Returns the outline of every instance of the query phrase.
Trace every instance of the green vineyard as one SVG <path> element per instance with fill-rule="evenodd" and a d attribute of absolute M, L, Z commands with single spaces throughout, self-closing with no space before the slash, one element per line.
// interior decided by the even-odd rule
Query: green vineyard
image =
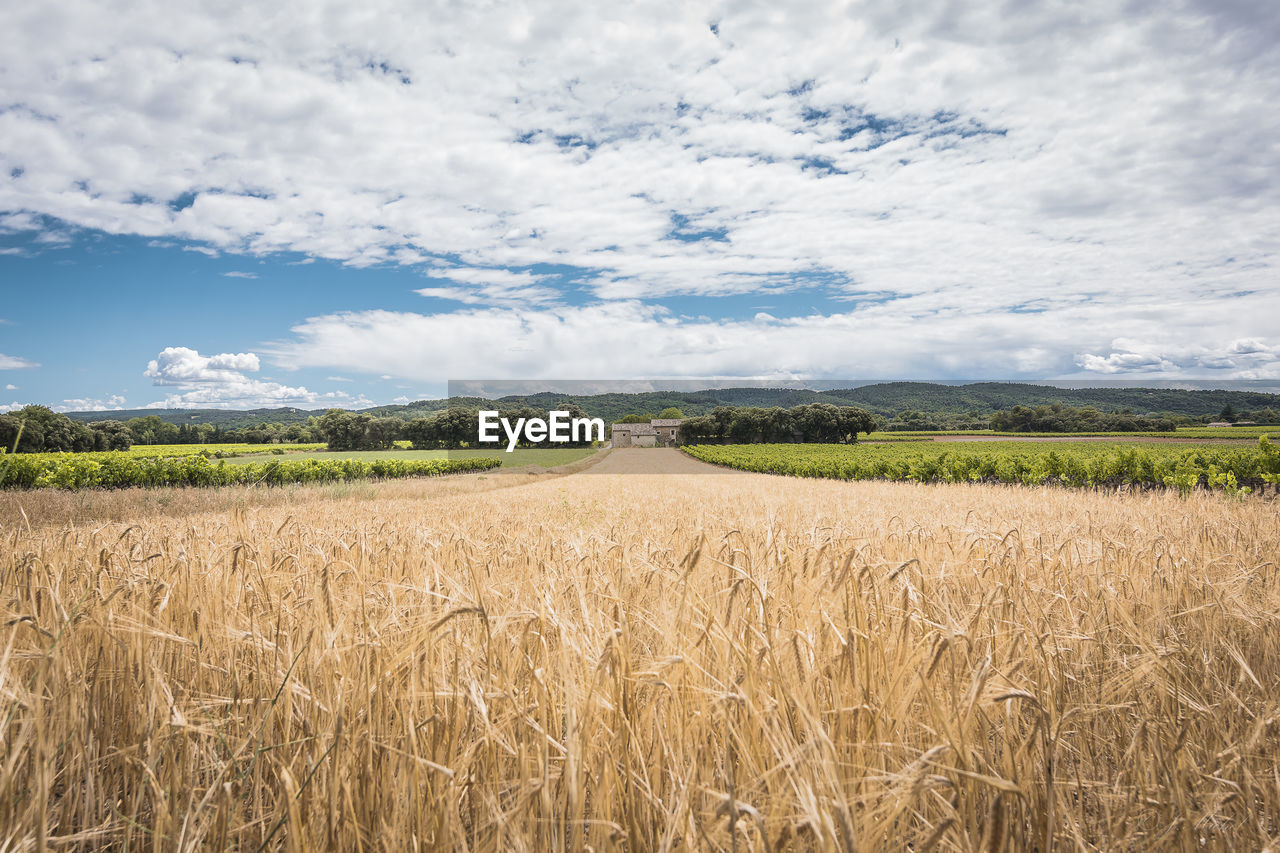
<path fill-rule="evenodd" d="M 273 461 L 228 466 L 223 460 L 213 461 L 203 454 L 190 454 L 183 456 L 141 456 L 126 452 L 97 453 L 0 454 L 0 488 L 54 488 L 71 489 L 182 486 L 273 485 L 432 476 L 492 469 L 501 465 L 502 459 L 495 457 L 478 457 L 450 459 L 360 461 L 356 459 Z"/>
<path fill-rule="evenodd" d="M 323 443 L 268 444 L 234 443 L 212 443 L 208 444 L 158 444 L 150 445 L 136 444 L 127 451 L 100 451 L 90 455 L 103 456 L 114 453 L 122 453 L 137 457 L 172 457 L 201 455 L 221 457 L 255 454 L 278 454 L 322 450 L 327 446 Z"/>
<path fill-rule="evenodd" d="M 683 448 L 686 453 L 705 462 L 755 472 L 794 476 L 853 480 L 879 479 L 928 483 L 989 482 L 1032 485 L 1169 487 L 1185 492 L 1198 487 L 1234 492 L 1280 485 L 1280 450 L 1262 435 L 1256 447 L 1236 448 L 1217 445 L 1193 448 L 1175 444 L 985 442 L 981 444 L 907 443 L 876 445 L 762 444 L 748 445 L 694 445 Z"/>

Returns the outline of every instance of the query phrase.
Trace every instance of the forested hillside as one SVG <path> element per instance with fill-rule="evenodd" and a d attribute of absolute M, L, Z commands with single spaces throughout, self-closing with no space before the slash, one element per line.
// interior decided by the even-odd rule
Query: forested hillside
<path fill-rule="evenodd" d="M 543 409 L 576 405 L 591 416 L 613 421 L 630 414 L 657 414 L 666 408 L 678 408 L 687 416 L 706 414 L 718 406 L 776 407 L 787 408 L 819 402 L 862 407 L 886 419 L 907 421 L 981 422 L 995 412 L 1021 406 L 1057 405 L 1095 408 L 1103 412 L 1128 412 L 1138 415 L 1216 418 L 1227 406 L 1240 413 L 1256 413 L 1264 419 L 1280 412 L 1280 395 L 1253 391 L 1144 388 L 1061 388 L 1040 384 L 991 382 L 950 385 L 922 382 L 889 382 L 828 391 L 770 388 L 726 388 L 692 392 L 664 391 L 576 396 L 550 393 L 505 397 L 495 400 L 459 397 L 455 402 L 469 409 L 484 406 L 505 409 L 527 407 Z M 247 427 L 265 423 L 302 424 L 326 410 L 309 411 L 295 408 L 249 410 L 163 409 L 69 413 L 70 418 L 87 423 L 109 417 L 120 421 L 151 414 L 173 424 L 206 424 L 226 429 Z M 449 399 L 433 399 L 361 410 L 376 417 L 419 418 L 449 407 Z"/>

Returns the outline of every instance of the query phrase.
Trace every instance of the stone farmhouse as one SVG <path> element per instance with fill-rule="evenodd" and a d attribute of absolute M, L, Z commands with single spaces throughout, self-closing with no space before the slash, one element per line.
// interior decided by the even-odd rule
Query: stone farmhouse
<path fill-rule="evenodd" d="M 627 424 L 612 424 L 611 440 L 613 448 L 640 447 L 673 446 L 679 443 L 678 432 L 682 419 L 653 419 L 649 423 Z"/>

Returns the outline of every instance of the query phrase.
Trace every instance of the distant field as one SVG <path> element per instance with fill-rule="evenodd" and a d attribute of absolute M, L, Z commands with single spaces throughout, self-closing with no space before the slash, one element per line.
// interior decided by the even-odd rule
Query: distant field
<path fill-rule="evenodd" d="M 1152 437 L 1190 439 L 1215 439 L 1256 440 L 1260 435 L 1280 436 L 1280 426 L 1261 426 L 1225 427 L 1194 427 L 1180 428 L 1173 432 L 1158 432 L 1154 431 L 1121 433 L 1115 432 L 1086 432 L 1074 433 L 1052 432 L 1007 432 L 988 430 L 914 431 L 876 431 L 859 440 L 886 441 L 910 441 L 939 436 L 1004 436 L 1012 438 L 1049 437 L 1113 437 L 1118 439 L 1137 437 Z"/>
<path fill-rule="evenodd" d="M 1217 427 L 1195 427 L 1178 429 L 1176 433 L 1176 437 L 1203 438 L 1256 438 L 1262 435 L 1276 436 L 1280 434 L 1280 426 L 1274 425 L 1253 425 L 1255 426 Z"/>
<path fill-rule="evenodd" d="M 593 448 L 538 448 L 534 449 L 518 449 L 508 453 L 501 450 L 409 450 L 405 449 L 381 451 L 321 451 L 288 453 L 289 461 L 312 459 L 324 461 L 351 459 L 367 462 L 386 460 L 406 460 L 457 459 L 481 457 L 494 457 L 502 459 L 502 467 L 520 467 L 530 465 L 552 467 L 571 463 L 584 458 L 594 452 Z M 261 455 L 226 459 L 228 465 L 263 462 Z"/>

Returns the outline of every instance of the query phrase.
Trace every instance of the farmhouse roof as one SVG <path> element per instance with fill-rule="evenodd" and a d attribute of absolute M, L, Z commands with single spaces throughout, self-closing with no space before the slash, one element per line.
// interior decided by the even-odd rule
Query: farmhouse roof
<path fill-rule="evenodd" d="M 679 426 L 682 422 L 683 419 L 675 418 L 671 418 L 667 419 L 655 419 L 651 420 L 650 424 L 655 427 L 668 427 Z"/>
<path fill-rule="evenodd" d="M 640 423 L 627 425 L 630 431 L 633 436 L 646 435 L 657 435 L 656 431 L 651 424 Z"/>

